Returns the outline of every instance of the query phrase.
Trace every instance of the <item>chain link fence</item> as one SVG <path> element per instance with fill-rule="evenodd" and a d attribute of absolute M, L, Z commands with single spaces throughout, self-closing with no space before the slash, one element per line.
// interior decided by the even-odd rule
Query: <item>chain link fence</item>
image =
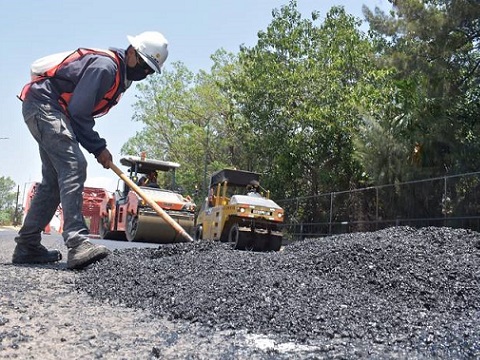
<path fill-rule="evenodd" d="M 322 194 L 315 196 L 280 200 L 276 202 L 285 209 L 284 233 L 287 240 L 296 240 L 311 237 L 319 237 L 342 233 L 374 231 L 393 226 L 410 226 L 418 228 L 429 226 L 464 228 L 480 231 L 480 172 L 475 172 L 415 181 Z"/>

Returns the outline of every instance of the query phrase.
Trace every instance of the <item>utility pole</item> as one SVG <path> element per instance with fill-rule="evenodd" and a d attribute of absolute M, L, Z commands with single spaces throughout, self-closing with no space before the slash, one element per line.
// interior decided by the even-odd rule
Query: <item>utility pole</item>
<path fill-rule="evenodd" d="M 210 126 L 209 128 L 210 119 L 207 120 L 206 129 L 206 134 L 205 149 L 204 168 L 204 181 L 203 188 L 204 194 L 208 194 L 207 186 L 207 177 L 208 157 L 209 138 L 209 134 Z"/>
<path fill-rule="evenodd" d="M 18 203 L 19 197 L 20 187 L 18 184 L 17 186 L 16 203 L 14 215 L 13 224 L 15 226 L 19 225 L 18 216 Z"/>

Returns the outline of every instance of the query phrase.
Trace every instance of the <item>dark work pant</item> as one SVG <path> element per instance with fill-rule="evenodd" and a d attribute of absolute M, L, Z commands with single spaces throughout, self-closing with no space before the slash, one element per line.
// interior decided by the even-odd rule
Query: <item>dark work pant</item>
<path fill-rule="evenodd" d="M 15 240 L 18 243 L 39 243 L 41 239 L 41 234 L 43 230 L 53 217 L 59 204 L 62 206 L 64 224 L 62 236 L 68 248 L 74 247 L 87 239 L 88 231 L 82 213 L 84 183 L 86 179 L 87 162 L 75 137 L 68 118 L 63 112 L 53 108 L 48 104 L 30 100 L 26 100 L 23 104 L 23 113 L 24 119 L 32 135 L 38 143 L 40 156 L 42 163 L 42 181 L 37 190 L 23 224 Z"/>

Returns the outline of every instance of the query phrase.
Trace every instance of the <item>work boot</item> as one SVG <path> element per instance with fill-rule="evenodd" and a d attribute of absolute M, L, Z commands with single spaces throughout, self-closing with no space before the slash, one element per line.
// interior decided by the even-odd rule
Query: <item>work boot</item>
<path fill-rule="evenodd" d="M 32 244 L 17 244 L 14 250 L 12 258 L 12 264 L 33 264 L 50 263 L 59 261 L 63 258 L 59 250 L 49 250 L 39 243 Z"/>
<path fill-rule="evenodd" d="M 108 256 L 111 252 L 109 249 L 102 245 L 98 245 L 94 244 L 89 241 L 84 241 L 77 246 L 69 249 L 68 255 L 67 266 L 70 269 L 81 269 Z"/>

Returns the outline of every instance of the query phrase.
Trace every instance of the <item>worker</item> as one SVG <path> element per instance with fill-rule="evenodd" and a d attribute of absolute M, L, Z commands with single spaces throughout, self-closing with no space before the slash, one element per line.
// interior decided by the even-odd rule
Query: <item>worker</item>
<path fill-rule="evenodd" d="M 140 186 L 144 186 L 156 188 L 160 188 L 159 187 L 157 180 L 157 173 L 156 171 L 152 171 L 146 176 L 142 176 L 138 182 L 139 187 Z"/>
<path fill-rule="evenodd" d="M 216 197 L 214 193 L 214 189 L 215 188 L 211 187 L 208 194 L 208 207 L 213 207 L 215 204 Z"/>
<path fill-rule="evenodd" d="M 140 186 L 146 186 L 148 179 L 148 177 L 147 176 L 143 176 L 138 180 L 137 185 Z"/>
<path fill-rule="evenodd" d="M 247 195 L 252 196 L 257 196 L 255 197 L 261 196 L 259 193 L 259 187 L 260 185 L 258 181 L 254 180 L 252 180 L 246 187 Z"/>
<path fill-rule="evenodd" d="M 94 244 L 88 240 L 88 229 L 82 215 L 83 198 L 82 194 L 86 177 L 87 162 L 80 146 L 96 157 L 97 162 L 108 170 L 112 163 L 112 157 L 105 140 L 94 129 L 95 122 L 94 118 L 106 114 L 117 102 L 133 81 L 139 81 L 154 73 L 159 73 L 168 55 L 168 42 L 160 32 L 147 31 L 135 36 L 126 36 L 129 43 L 126 49 L 113 48 L 106 50 L 80 48 L 68 54 L 52 55 L 32 63 L 32 79 L 22 90 L 19 97 L 22 102 L 22 109 L 24 120 L 34 139 L 38 142 L 40 156 L 42 163 L 42 181 L 32 202 L 23 224 L 15 238 L 16 244 L 11 263 L 47 263 L 60 261 L 62 257 L 59 250 L 49 250 L 41 244 L 41 232 L 50 221 L 61 202 L 64 220 L 62 236 L 68 250 L 67 269 L 81 269 L 107 256 L 111 253 L 105 246 Z"/>

